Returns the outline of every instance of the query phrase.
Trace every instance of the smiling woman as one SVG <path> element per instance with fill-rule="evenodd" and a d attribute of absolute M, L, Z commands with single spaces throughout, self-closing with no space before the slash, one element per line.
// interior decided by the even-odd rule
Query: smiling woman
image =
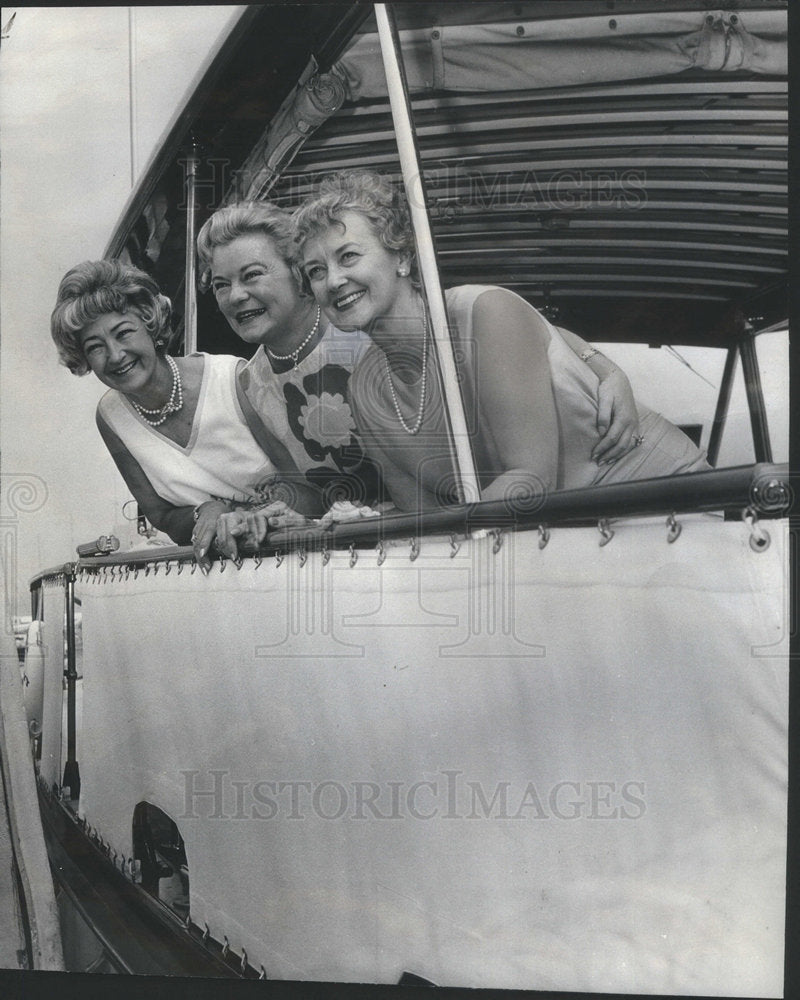
<path fill-rule="evenodd" d="M 267 427 L 284 443 L 307 483 L 321 491 L 325 507 L 340 499 L 372 504 L 383 500 L 383 487 L 374 465 L 367 460 L 355 432 L 355 424 L 347 399 L 348 378 L 370 342 L 358 329 L 346 332 L 324 318 L 320 308 L 303 287 L 293 266 L 293 232 L 289 214 L 266 203 L 238 203 L 217 211 L 201 229 L 196 243 L 203 272 L 201 285 L 212 290 L 220 310 L 233 331 L 246 343 L 260 346 L 239 375 L 239 388 Z M 261 513 L 260 518 L 270 517 L 274 526 L 296 516 L 281 505 Z"/>
<path fill-rule="evenodd" d="M 217 517 L 239 506 L 266 502 L 276 488 L 278 471 L 288 478 L 297 470 L 285 448 L 258 419 L 237 384 L 236 373 L 244 364 L 236 357 L 195 354 L 177 359 L 166 354 L 171 307 L 149 275 L 118 261 L 83 262 L 62 279 L 51 321 L 51 332 L 63 363 L 76 375 L 92 371 L 109 390 L 98 403 L 96 424 L 126 483 L 149 520 L 179 544 L 193 543 L 200 566 L 206 568 L 208 550 L 215 537 Z M 315 490 L 299 485 L 291 491 L 297 509 L 315 513 L 318 503 Z"/>
<path fill-rule="evenodd" d="M 365 171 L 349 171 L 324 178 L 316 199 L 306 202 L 293 216 L 302 267 L 318 303 L 333 322 L 366 330 L 374 345 L 363 357 L 350 382 L 350 401 L 367 453 L 380 468 L 395 506 L 408 511 L 457 501 L 448 439 L 445 402 L 432 371 L 431 325 L 427 305 L 412 276 L 414 242 L 405 201 L 387 178 Z M 598 463 L 594 455 L 600 440 L 598 378 L 583 362 L 598 351 L 590 348 L 578 357 L 569 345 L 569 332 L 556 330 L 529 302 L 501 287 L 475 284 L 449 289 L 446 295 L 450 324 L 458 346 L 458 375 L 483 499 L 511 501 L 521 496 L 542 497 L 555 490 L 707 470 L 705 455 L 679 429 L 645 407 L 638 407 L 639 429 L 626 452 L 611 462 Z"/>

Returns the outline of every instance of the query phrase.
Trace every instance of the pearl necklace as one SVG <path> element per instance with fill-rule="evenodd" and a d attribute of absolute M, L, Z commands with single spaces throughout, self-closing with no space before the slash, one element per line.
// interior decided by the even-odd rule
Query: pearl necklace
<path fill-rule="evenodd" d="M 177 364 L 171 356 L 167 356 L 166 359 L 172 375 L 172 387 L 169 399 L 162 407 L 155 409 L 147 409 L 141 406 L 132 399 L 130 400 L 135 409 L 145 422 L 154 427 L 160 426 L 170 414 L 179 412 L 183 404 L 183 393 L 181 377 Z M 149 418 L 153 416 L 158 418 L 154 420 Z"/>
<path fill-rule="evenodd" d="M 298 367 L 299 355 L 316 334 L 319 328 L 321 316 L 321 309 L 318 304 L 316 312 L 316 318 L 311 330 L 307 336 L 296 350 L 286 355 L 279 355 L 267 347 L 267 351 L 271 358 L 278 361 L 292 361 L 295 369 Z"/>
<path fill-rule="evenodd" d="M 428 324 L 427 306 L 423 299 L 424 321 L 424 335 L 422 353 L 422 369 L 420 389 L 420 398 L 418 410 L 413 426 L 409 426 L 403 416 L 396 391 L 394 386 L 388 357 L 384 355 L 388 383 L 394 407 L 398 420 L 406 433 L 413 436 L 417 434 L 421 426 L 423 417 L 426 398 L 427 374 Z"/>

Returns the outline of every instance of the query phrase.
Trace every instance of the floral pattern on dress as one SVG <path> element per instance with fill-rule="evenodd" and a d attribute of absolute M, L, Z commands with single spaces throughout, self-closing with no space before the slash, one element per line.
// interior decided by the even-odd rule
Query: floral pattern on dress
<path fill-rule="evenodd" d="M 288 380 L 283 387 L 287 415 L 291 431 L 313 461 L 321 464 L 306 470 L 306 478 L 323 490 L 330 502 L 351 499 L 361 502 L 376 502 L 385 496 L 378 469 L 365 455 L 360 441 L 356 434 L 356 425 L 348 400 L 348 385 L 351 372 L 340 365 L 328 364 L 303 378 L 300 385 Z"/>
<path fill-rule="evenodd" d="M 298 422 L 303 428 L 304 436 L 333 447 L 339 447 L 348 444 L 356 427 L 349 404 L 340 393 L 323 392 L 320 396 L 309 395 L 307 404 L 301 406 Z"/>

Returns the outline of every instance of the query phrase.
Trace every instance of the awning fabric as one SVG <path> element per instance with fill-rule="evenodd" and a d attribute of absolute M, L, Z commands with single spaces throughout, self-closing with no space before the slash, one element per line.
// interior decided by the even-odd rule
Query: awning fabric
<path fill-rule="evenodd" d="M 558 20 L 416 29 L 401 32 L 401 43 L 410 93 L 441 90 L 450 92 L 528 90 L 618 81 L 680 73 L 686 70 L 745 70 L 761 74 L 781 74 L 787 71 L 786 17 L 784 11 L 710 11 L 693 13 L 635 14 L 603 18 L 566 18 Z M 352 100 L 385 96 L 386 89 L 377 34 L 361 36 L 336 66 L 346 79 Z"/>

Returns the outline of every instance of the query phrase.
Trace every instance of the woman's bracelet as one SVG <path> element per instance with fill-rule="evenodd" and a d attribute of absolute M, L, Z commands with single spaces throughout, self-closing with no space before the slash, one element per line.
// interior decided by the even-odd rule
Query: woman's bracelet
<path fill-rule="evenodd" d="M 584 362 L 588 362 L 591 358 L 600 353 L 595 347 L 590 347 L 585 350 L 579 355 L 580 359 Z"/>

